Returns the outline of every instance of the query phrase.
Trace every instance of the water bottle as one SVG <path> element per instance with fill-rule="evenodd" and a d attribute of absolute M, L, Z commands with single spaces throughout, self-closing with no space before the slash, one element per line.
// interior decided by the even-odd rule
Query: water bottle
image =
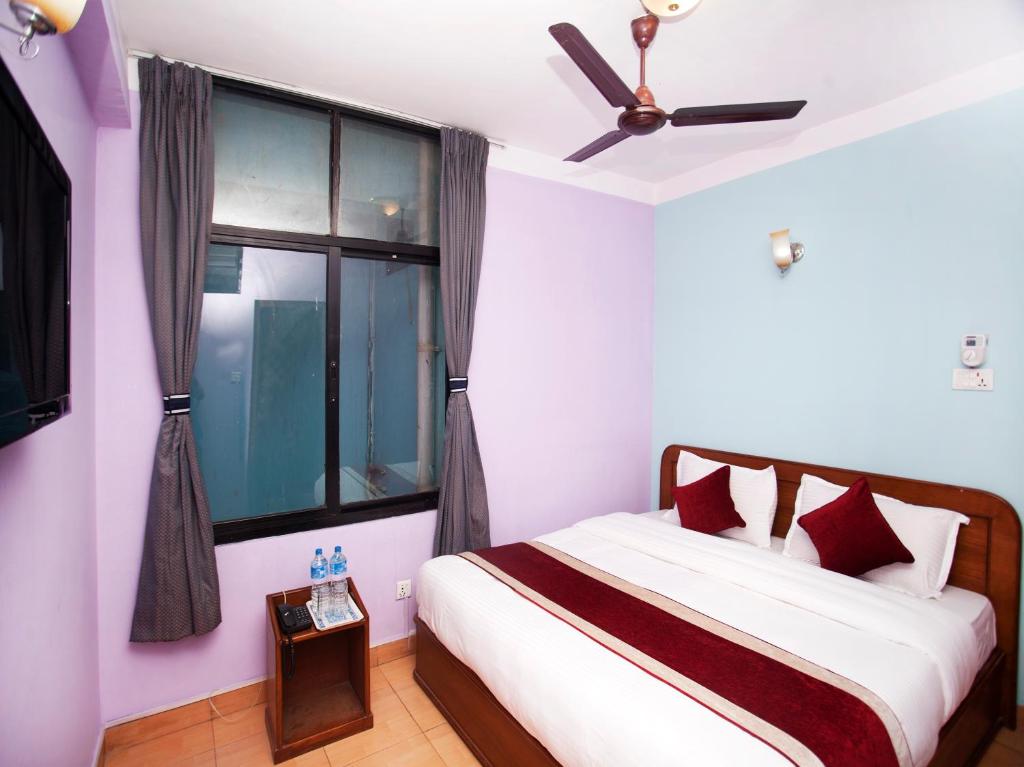
<path fill-rule="evenodd" d="M 337 545 L 330 560 L 329 573 L 332 622 L 348 618 L 350 613 L 348 601 L 347 558 L 342 552 L 342 547 Z"/>
<path fill-rule="evenodd" d="M 326 619 L 329 599 L 327 580 L 328 563 L 323 554 L 322 548 L 316 548 L 315 556 L 310 565 L 310 575 L 312 583 L 311 598 L 314 611 L 321 617 Z"/>

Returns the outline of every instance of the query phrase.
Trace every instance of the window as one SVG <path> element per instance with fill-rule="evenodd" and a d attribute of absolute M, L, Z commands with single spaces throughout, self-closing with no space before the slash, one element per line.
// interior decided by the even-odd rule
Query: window
<path fill-rule="evenodd" d="M 218 78 L 214 94 L 215 200 L 197 357 L 192 385 L 192 418 L 217 544 L 435 508 L 447 394 L 439 283 L 438 219 L 439 145 L 438 132 Z"/>

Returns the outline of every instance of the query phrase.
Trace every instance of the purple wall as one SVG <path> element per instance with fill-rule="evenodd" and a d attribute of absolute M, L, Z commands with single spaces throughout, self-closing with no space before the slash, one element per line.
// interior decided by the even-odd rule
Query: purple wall
<path fill-rule="evenodd" d="M 470 394 L 488 485 L 493 543 L 529 539 L 590 516 L 618 511 L 649 511 L 649 496 L 652 364 L 653 207 L 557 183 L 492 169 L 488 175 L 487 227 L 470 376 Z"/>
<path fill-rule="evenodd" d="M 0 579 L 6 596 L 25 608 L 41 630 L 23 631 L 25 619 L 5 609 L 0 625 L 4 637 L 0 704 L 0 765 L 90 765 L 101 729 L 97 643 L 95 463 L 94 298 L 95 141 L 96 128 L 63 39 L 42 39 L 39 57 L 27 63 L 11 52 L 17 43 L 5 35 L 0 51 L 71 178 L 73 215 L 71 293 L 71 350 L 72 414 L 22 440 L 0 450 Z"/>
<path fill-rule="evenodd" d="M 534 535 L 591 515 L 618 510 L 644 511 L 648 505 L 650 419 L 653 208 L 644 205 L 502 171 L 490 171 L 488 225 L 470 388 L 490 491 L 493 538 L 497 544 Z M 431 553 L 435 512 L 222 546 L 217 549 L 224 623 L 207 637 L 164 645 L 142 646 L 127 642 L 136 586 L 152 457 L 160 414 L 160 401 L 143 288 L 138 238 L 136 131 L 99 130 L 97 200 L 102 222 L 97 239 L 97 380 L 98 386 L 97 483 L 101 691 L 103 719 L 108 722 L 265 676 L 265 593 L 305 583 L 312 548 L 342 542 L 371 616 L 374 645 L 407 635 L 412 629 L 413 601 L 394 601 L 395 581 L 412 577 Z M 533 383 L 539 374 L 550 384 L 541 388 Z"/>

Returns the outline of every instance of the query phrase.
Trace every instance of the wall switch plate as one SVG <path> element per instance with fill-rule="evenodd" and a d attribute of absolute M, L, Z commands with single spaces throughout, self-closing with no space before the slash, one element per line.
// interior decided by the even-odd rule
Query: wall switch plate
<path fill-rule="evenodd" d="M 396 595 L 396 600 L 401 600 L 410 598 L 412 594 L 412 580 L 403 580 L 397 582 Z"/>
<path fill-rule="evenodd" d="M 992 391 L 994 388 L 994 373 L 993 369 L 982 369 L 958 368 L 953 370 L 953 382 L 952 387 L 954 390 L 977 391 Z"/>

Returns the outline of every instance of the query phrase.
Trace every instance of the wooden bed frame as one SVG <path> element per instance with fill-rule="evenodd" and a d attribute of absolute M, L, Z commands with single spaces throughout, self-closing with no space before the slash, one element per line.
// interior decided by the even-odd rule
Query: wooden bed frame
<path fill-rule="evenodd" d="M 997 645 L 976 678 L 968 695 L 941 730 L 938 748 L 928 767 L 962 767 L 976 764 L 1001 726 L 1016 729 L 1016 701 L 1020 599 L 1021 525 L 1015 510 L 1005 500 L 985 491 L 896 477 L 708 449 L 671 445 L 662 454 L 660 480 L 660 508 L 671 508 L 679 451 L 685 450 L 709 459 L 756 469 L 774 465 L 778 483 L 778 507 L 773 526 L 773 536 L 785 537 L 793 517 L 796 494 L 803 473 L 809 473 L 846 486 L 862 476 L 868 477 L 872 491 L 911 503 L 957 510 L 971 518 L 971 523 L 959 532 L 949 583 L 988 596 L 996 615 Z M 415 679 L 485 767 L 560 767 L 550 753 L 499 703 L 475 673 L 450 653 L 418 617 Z"/>

